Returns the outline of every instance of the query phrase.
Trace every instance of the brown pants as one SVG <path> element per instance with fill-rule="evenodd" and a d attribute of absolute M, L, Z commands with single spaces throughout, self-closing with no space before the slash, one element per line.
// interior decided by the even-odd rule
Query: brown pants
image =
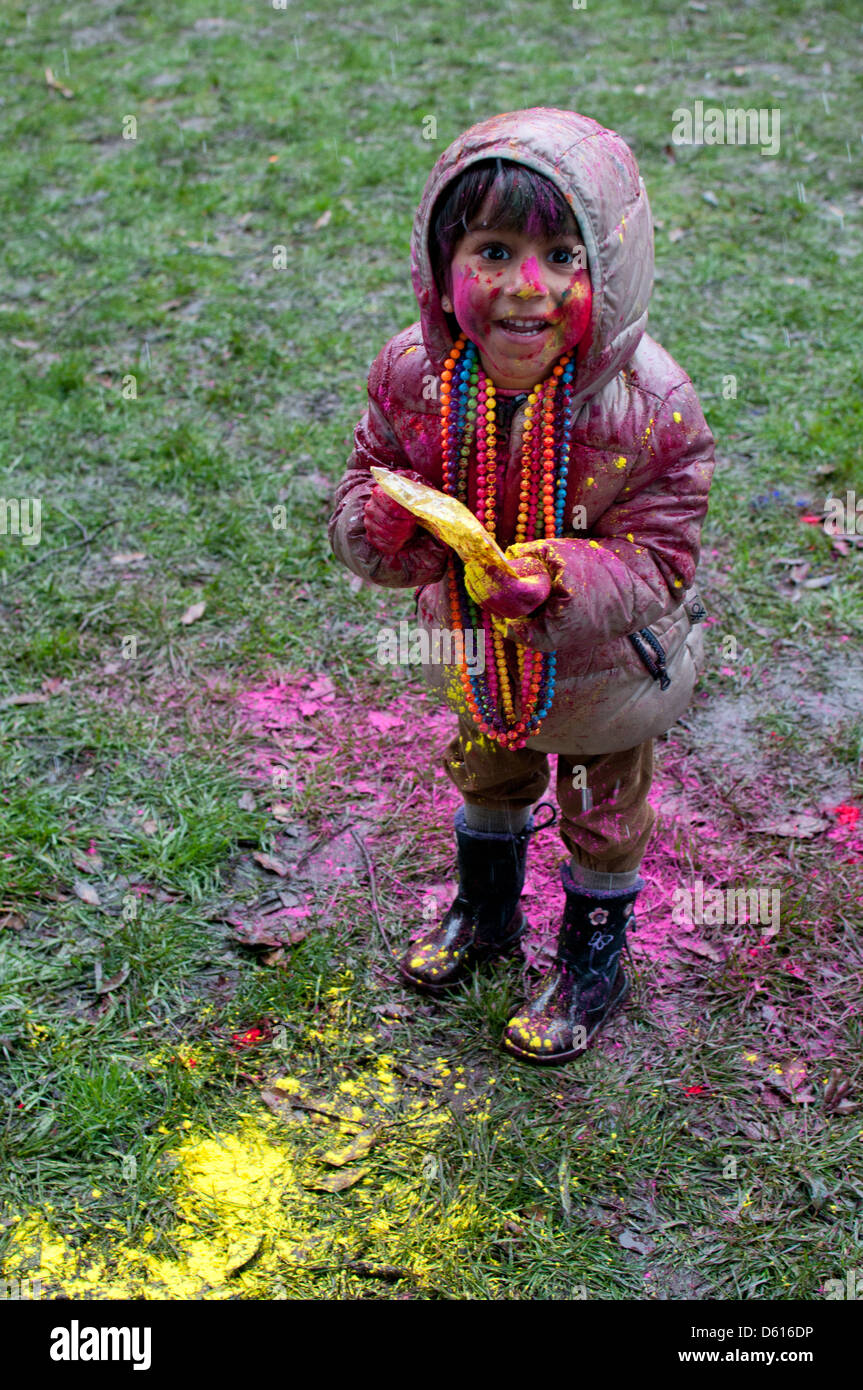
<path fill-rule="evenodd" d="M 657 816 L 647 799 L 653 775 L 653 738 L 634 748 L 615 753 L 594 755 L 558 754 L 556 792 L 561 814 L 560 835 L 575 860 L 585 868 L 602 873 L 622 873 L 639 868 Z M 550 779 L 548 755 L 528 748 L 510 751 L 486 739 L 477 740 L 476 731 L 460 717 L 459 730 L 446 747 L 440 763 L 468 804 L 504 811 L 532 805 L 546 792 Z"/>

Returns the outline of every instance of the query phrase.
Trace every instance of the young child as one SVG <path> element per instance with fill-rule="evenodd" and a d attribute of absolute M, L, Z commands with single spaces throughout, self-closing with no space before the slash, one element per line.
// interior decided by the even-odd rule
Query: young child
<path fill-rule="evenodd" d="M 647 195 L 631 151 L 616 133 L 575 112 L 538 107 L 494 117 L 470 128 L 441 155 L 428 179 L 412 232 L 412 274 L 421 320 L 392 338 L 370 368 L 367 404 L 328 527 L 336 557 L 358 575 L 387 587 L 415 587 L 420 627 L 473 634 L 484 644 L 485 668 L 454 658 L 425 670 L 459 718 L 441 762 L 464 799 L 454 817 L 460 890 L 447 914 L 405 953 L 399 966 L 407 981 L 434 994 L 449 988 L 472 966 L 515 949 L 526 927 L 520 905 L 528 840 L 537 829 L 530 810 L 549 785 L 548 752 L 556 753 L 560 833 L 571 858 L 560 866 L 565 900 L 554 966 L 538 993 L 505 1029 L 505 1047 L 530 1062 L 559 1063 L 578 1056 L 629 988 L 619 961 L 642 880 L 637 873 L 656 817 L 647 800 L 653 770 L 653 739 L 684 713 L 704 658 L 698 621 L 705 615 L 692 584 L 713 467 L 713 441 L 688 376 L 645 330 L 653 273 L 652 225 Z M 474 559 L 466 564 L 373 481 L 372 465 L 395 471 L 461 499 L 506 551 L 514 576 Z"/>

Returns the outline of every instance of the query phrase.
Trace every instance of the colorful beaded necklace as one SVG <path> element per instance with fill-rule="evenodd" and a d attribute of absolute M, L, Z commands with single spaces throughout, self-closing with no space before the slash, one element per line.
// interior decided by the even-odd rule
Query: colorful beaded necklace
<path fill-rule="evenodd" d="M 510 749 L 523 748 L 548 714 L 554 697 L 556 653 L 541 653 L 517 643 L 519 706 L 517 713 L 505 655 L 503 637 L 492 622 L 490 613 L 475 603 L 464 585 L 464 563 L 452 552 L 447 569 L 452 629 L 484 629 L 486 650 L 494 654 L 483 675 L 470 675 L 462 641 L 460 680 L 470 714 L 482 734 Z M 494 537 L 497 480 L 496 459 L 496 401 L 494 383 L 482 371 L 476 346 L 461 333 L 444 365 L 441 382 L 441 432 L 444 491 L 468 505 L 468 478 L 472 443 L 476 440 L 477 517 Z M 549 377 L 531 390 L 525 410 L 522 444 L 521 480 L 516 543 L 561 535 L 566 497 L 575 363 L 568 354 L 561 357 Z"/>

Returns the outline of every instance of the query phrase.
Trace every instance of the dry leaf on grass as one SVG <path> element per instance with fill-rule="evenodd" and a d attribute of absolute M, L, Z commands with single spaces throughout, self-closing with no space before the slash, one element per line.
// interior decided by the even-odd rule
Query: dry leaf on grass
<path fill-rule="evenodd" d="M 228 1253 L 229 1262 L 225 1269 L 224 1276 L 226 1280 L 235 1278 L 252 1265 L 263 1251 L 265 1244 L 265 1236 L 261 1235 L 242 1242 L 238 1242 L 230 1247 Z"/>
<path fill-rule="evenodd" d="M 330 1120 L 337 1121 L 351 1132 L 357 1134 L 364 1132 L 368 1128 L 359 1107 L 351 1105 L 346 1101 L 329 1101 L 325 1099 L 317 1099 L 300 1090 L 295 1091 L 280 1088 L 278 1077 L 261 1092 L 261 1097 L 268 1106 L 281 1117 L 290 1119 L 292 1110 L 303 1110 Z"/>
<path fill-rule="evenodd" d="M 50 697 L 47 694 L 35 692 L 28 692 L 4 697 L 0 702 L 0 706 L 23 706 L 41 704 L 47 703 Z"/>
<path fill-rule="evenodd" d="M 373 1012 L 379 1015 L 384 1019 L 390 1018 L 404 1021 L 412 1019 L 414 1016 L 413 1012 L 408 1006 L 398 1003 L 389 1003 L 391 1004 L 377 1005 L 373 1007 Z"/>
<path fill-rule="evenodd" d="M 843 1114 L 850 1113 L 858 1108 L 858 1103 L 848 1099 L 851 1087 L 851 1083 L 839 1067 L 834 1067 L 830 1072 L 824 1094 L 824 1107 L 826 1111 Z"/>
<path fill-rule="evenodd" d="M 626 1229 L 618 1235 L 618 1243 L 624 1248 L 645 1255 L 651 1254 L 656 1248 L 654 1240 L 647 1236 L 640 1236 L 632 1230 Z"/>
<path fill-rule="evenodd" d="M 226 915 L 225 921 L 234 928 L 234 939 L 244 946 L 255 949 L 262 948 L 271 951 L 276 948 L 298 944 L 306 938 L 306 930 L 288 924 L 284 920 L 280 923 L 264 916 L 240 917 L 237 913 L 233 912 Z"/>
<path fill-rule="evenodd" d="M 89 905 L 96 906 L 101 906 L 101 901 L 98 893 L 92 885 L 82 880 L 76 880 L 72 887 L 75 894 L 80 900 Z"/>
<path fill-rule="evenodd" d="M 330 1149 L 322 1156 L 320 1161 L 334 1167 L 341 1167 L 347 1164 L 364 1158 L 370 1150 L 377 1137 L 374 1131 L 362 1131 L 348 1145 L 340 1149 Z"/>
<path fill-rule="evenodd" d="M 247 790 L 243 792 L 238 801 L 238 805 L 241 810 L 252 812 L 256 811 L 256 801 L 253 793 Z"/>
<path fill-rule="evenodd" d="M 120 566 L 147 559 L 147 554 L 144 552 L 119 552 L 109 556 L 109 564 L 116 566 Z"/>
<path fill-rule="evenodd" d="M 750 828 L 751 833 L 762 833 L 791 838 L 812 838 L 822 833 L 830 827 L 831 822 L 825 817 L 799 812 L 786 818 L 760 822 Z"/>
<path fill-rule="evenodd" d="M 46 67 L 45 72 L 45 78 L 47 85 L 53 90 L 57 90 L 65 99 L 72 99 L 74 96 L 74 92 L 62 83 L 57 80 L 50 67 Z"/>
<path fill-rule="evenodd" d="M 268 966 L 272 966 L 283 969 L 290 968 L 288 959 L 284 947 L 280 946 L 267 952 L 260 957 L 261 963 Z"/>
<path fill-rule="evenodd" d="M 207 604 L 203 601 L 199 601 L 188 608 L 180 618 L 180 622 L 185 625 L 189 625 L 197 620 L 204 614 Z"/>
<path fill-rule="evenodd" d="M 725 957 L 720 949 L 701 938 L 675 933 L 672 937 L 674 944 L 681 948 L 697 955 L 719 963 L 723 961 Z"/>
<path fill-rule="evenodd" d="M 797 1104 L 813 1104 L 817 1097 L 811 1085 L 807 1085 L 808 1073 L 805 1064 L 798 1060 L 793 1060 L 782 1065 L 781 1072 L 770 1072 L 766 1078 L 767 1083 L 773 1090 Z"/>
<path fill-rule="evenodd" d="M 334 1193 L 346 1190 L 354 1185 L 367 1175 L 368 1168 L 347 1169 L 347 1168 L 322 1175 L 318 1177 L 305 1179 L 302 1184 L 306 1189 L 319 1190 Z"/>
<path fill-rule="evenodd" d="M 289 865 L 284 861 L 280 859 L 262 852 L 255 852 L 252 857 L 261 867 L 281 877 L 287 877 L 291 871 Z"/>
<path fill-rule="evenodd" d="M 128 979 L 130 972 L 130 967 L 129 963 L 124 963 L 120 970 L 113 976 L 97 985 L 96 990 L 96 994 L 107 994 L 119 988 Z"/>

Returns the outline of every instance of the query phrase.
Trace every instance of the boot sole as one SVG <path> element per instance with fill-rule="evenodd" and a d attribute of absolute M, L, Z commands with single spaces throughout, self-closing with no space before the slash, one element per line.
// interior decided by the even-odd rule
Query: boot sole
<path fill-rule="evenodd" d="M 625 1000 L 631 991 L 628 978 L 624 976 L 623 986 L 611 1002 L 603 1016 L 593 1027 L 589 1033 L 584 1047 L 546 1055 L 526 1051 L 519 1048 L 505 1036 L 503 1042 L 504 1049 L 520 1059 L 533 1065 L 548 1066 L 562 1064 L 584 1055 L 597 1033 Z"/>
<path fill-rule="evenodd" d="M 517 933 L 493 951 L 476 955 L 472 953 L 463 961 L 458 973 L 445 982 L 438 984 L 424 981 L 414 976 L 403 967 L 399 959 L 396 964 L 403 979 L 419 992 L 433 996 L 441 996 L 461 984 L 475 968 L 513 954 L 520 945 L 528 925 L 524 921 Z"/>

